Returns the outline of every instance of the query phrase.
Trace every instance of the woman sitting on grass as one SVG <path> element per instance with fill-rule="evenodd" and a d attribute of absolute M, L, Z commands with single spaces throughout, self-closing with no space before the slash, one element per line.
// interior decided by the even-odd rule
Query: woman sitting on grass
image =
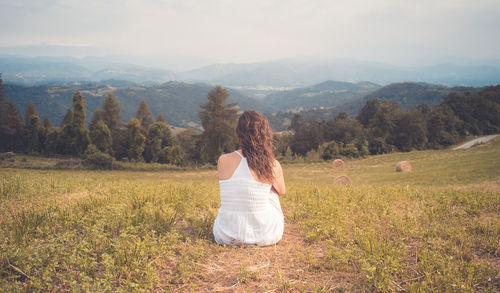
<path fill-rule="evenodd" d="M 275 244 L 282 238 L 284 227 L 284 219 L 278 196 L 285 194 L 285 186 L 282 169 L 278 161 L 274 157 L 272 150 L 272 133 L 267 120 L 263 115 L 255 111 L 246 111 L 240 116 L 236 130 L 239 141 L 240 149 L 232 153 L 221 155 L 218 161 L 218 174 L 220 189 L 221 206 L 213 227 L 214 238 L 217 243 L 226 245 L 263 246 Z"/>

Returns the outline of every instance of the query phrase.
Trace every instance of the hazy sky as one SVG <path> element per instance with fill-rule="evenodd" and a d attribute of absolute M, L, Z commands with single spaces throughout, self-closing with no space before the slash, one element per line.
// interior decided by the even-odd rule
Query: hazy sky
<path fill-rule="evenodd" d="M 44 43 L 56 45 L 80 45 L 103 48 L 109 53 L 131 55 L 172 55 L 195 56 L 219 62 L 253 62 L 288 57 L 305 56 L 361 59 L 399 64 L 419 62 L 423 60 L 444 60 L 450 57 L 464 57 L 474 59 L 500 59 L 500 0 L 365 0 L 265 0 L 212 0 L 9 0 L 0 0 L 0 46 L 14 46 Z"/>

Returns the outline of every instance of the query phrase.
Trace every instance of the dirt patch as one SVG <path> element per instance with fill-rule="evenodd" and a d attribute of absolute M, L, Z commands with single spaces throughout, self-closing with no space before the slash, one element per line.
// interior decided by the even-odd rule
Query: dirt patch
<path fill-rule="evenodd" d="M 329 291 L 339 288 L 352 287 L 352 280 L 359 277 L 321 269 L 317 269 L 319 261 L 324 256 L 326 249 L 322 244 L 310 244 L 306 242 L 303 233 L 297 224 L 287 221 L 285 225 L 285 230 L 282 240 L 276 245 L 265 247 L 253 247 L 249 248 L 241 247 L 220 246 L 216 244 L 208 245 L 207 252 L 208 257 L 199 263 L 200 277 L 194 283 L 196 291 L 223 292 L 271 292 L 308 291 L 320 290 Z M 184 286 L 175 288 L 181 290 L 188 289 Z"/>

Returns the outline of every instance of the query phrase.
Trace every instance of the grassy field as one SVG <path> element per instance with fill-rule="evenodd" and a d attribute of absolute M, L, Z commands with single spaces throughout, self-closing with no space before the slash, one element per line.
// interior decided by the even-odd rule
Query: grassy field
<path fill-rule="evenodd" d="M 219 205 L 218 188 L 215 170 L 115 171 L 0 169 L 0 291 L 246 291 L 273 292 L 302 291 L 306 292 L 349 291 L 464 291 L 499 292 L 500 286 L 500 140 L 467 150 L 420 151 L 377 156 L 347 162 L 345 170 L 333 170 L 330 163 L 284 165 L 287 194 L 280 199 L 285 215 L 285 235 L 278 245 L 261 248 L 224 247 L 214 244 L 211 229 Z M 352 187 L 338 187 L 331 184 L 333 177 L 346 173 L 353 181 Z M 400 160 L 410 161 L 414 170 L 409 173 L 395 173 L 394 166 Z"/>

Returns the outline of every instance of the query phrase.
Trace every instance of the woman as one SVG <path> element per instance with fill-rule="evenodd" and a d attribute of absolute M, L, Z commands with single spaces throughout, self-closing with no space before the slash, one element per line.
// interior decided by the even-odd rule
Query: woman
<path fill-rule="evenodd" d="M 282 169 L 278 161 L 274 157 L 272 150 L 272 133 L 267 120 L 263 115 L 255 111 L 246 111 L 240 116 L 236 130 L 239 141 L 240 149 L 232 153 L 221 155 L 218 161 L 218 173 L 220 189 L 221 206 L 213 227 L 214 238 L 217 243 L 226 245 L 263 246 L 275 244 L 281 239 L 284 227 L 284 219 L 278 196 L 285 194 L 285 186 Z"/>

